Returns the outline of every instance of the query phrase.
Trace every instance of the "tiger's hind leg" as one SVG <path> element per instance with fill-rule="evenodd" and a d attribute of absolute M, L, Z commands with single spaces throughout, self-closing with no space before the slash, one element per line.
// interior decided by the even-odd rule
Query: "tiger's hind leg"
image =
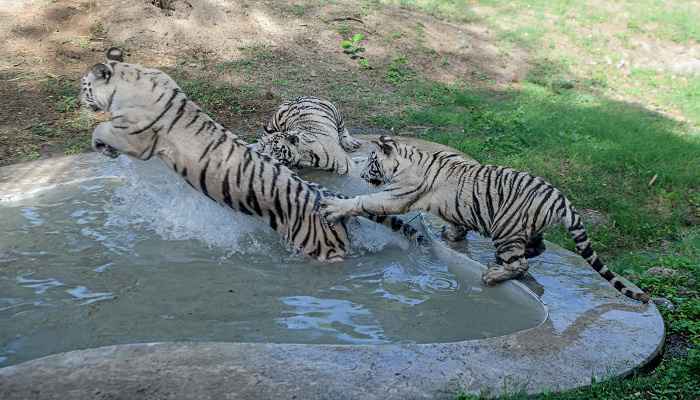
<path fill-rule="evenodd" d="M 546 249 L 543 239 L 543 234 L 538 234 L 531 237 L 528 241 L 526 247 L 525 253 L 525 257 L 529 259 L 536 257 L 544 253 Z"/>
<path fill-rule="evenodd" d="M 349 152 L 353 152 L 360 148 L 363 143 L 359 140 L 351 137 L 346 129 L 345 131 L 340 134 L 339 141 L 341 146 L 345 151 Z"/>
<path fill-rule="evenodd" d="M 482 276 L 483 282 L 488 285 L 494 285 L 497 283 L 523 276 L 528 271 L 528 264 L 526 256 L 526 242 L 524 238 L 512 238 L 502 241 L 495 241 L 496 249 L 496 263 L 488 265 L 488 269 Z"/>

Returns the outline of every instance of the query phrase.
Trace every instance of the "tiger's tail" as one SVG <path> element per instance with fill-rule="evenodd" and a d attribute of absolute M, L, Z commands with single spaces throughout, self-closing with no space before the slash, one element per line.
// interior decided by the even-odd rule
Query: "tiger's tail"
<path fill-rule="evenodd" d="M 650 299 L 649 295 L 643 292 L 630 289 L 623 281 L 602 262 L 597 254 L 592 248 L 590 240 L 588 239 L 587 232 L 582 223 L 580 215 L 573 207 L 569 201 L 564 198 L 564 206 L 559 213 L 559 217 L 561 221 L 566 227 L 576 246 L 576 252 L 587 261 L 587 263 L 614 287 L 624 295 L 630 298 L 644 303 L 648 303 Z"/>

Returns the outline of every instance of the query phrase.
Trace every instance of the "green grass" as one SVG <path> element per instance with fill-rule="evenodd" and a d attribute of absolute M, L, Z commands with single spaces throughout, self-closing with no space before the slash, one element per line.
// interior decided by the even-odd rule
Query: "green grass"
<path fill-rule="evenodd" d="M 613 379 L 600 383 L 596 383 L 589 387 L 562 393 L 546 393 L 535 396 L 528 396 L 522 393 L 518 393 L 500 397 L 503 400 L 524 400 L 528 399 L 549 400 L 622 400 L 657 399 L 692 400 L 700 398 L 700 380 L 696 378 L 700 373 L 700 350 L 693 350 L 688 357 L 666 359 L 652 372 L 648 374 L 641 374 L 625 379 Z M 456 400 L 475 400 L 487 397 L 462 394 L 457 396 Z"/>
<path fill-rule="evenodd" d="M 215 115 L 223 113 L 228 114 L 243 114 L 248 112 L 242 104 L 246 98 L 257 94 L 258 88 L 247 86 L 233 86 L 223 83 L 214 83 L 210 81 L 195 79 L 177 79 L 184 92 L 206 112 Z"/>
<path fill-rule="evenodd" d="M 398 91 L 404 102 L 416 105 L 404 113 L 378 116 L 376 122 L 387 127 L 401 128 L 411 126 L 429 127 L 423 138 L 452 146 L 483 162 L 510 166 L 542 176 L 563 190 L 578 208 L 590 208 L 603 212 L 611 222 L 590 228 L 592 240 L 613 270 L 624 275 L 653 296 L 668 298 L 675 306 L 674 310 L 661 309 L 668 333 L 687 341 L 691 348 L 687 356 L 666 357 L 655 370 L 625 379 L 615 379 L 595 384 L 589 388 L 558 394 L 543 394 L 535 398 L 549 399 L 694 399 L 700 396 L 700 311 L 700 232 L 698 208 L 700 204 L 700 136 L 693 133 L 691 127 L 631 104 L 611 100 L 599 95 L 583 82 L 564 88 L 553 83 L 568 75 L 565 68 L 556 67 L 544 73 L 536 73 L 518 89 L 498 91 L 479 89 L 463 85 L 448 86 L 419 80 L 403 82 Z M 652 266 L 663 266 L 677 270 L 676 276 L 666 278 L 650 276 L 644 272 Z M 571 249 L 574 242 L 557 231 L 546 237 Z M 505 399 L 525 399 L 523 394 L 515 394 Z M 657 179 L 651 188 L 648 183 L 655 174 Z M 695 215 L 695 227 L 686 227 Z M 463 400 L 475 398 L 464 395 Z"/>

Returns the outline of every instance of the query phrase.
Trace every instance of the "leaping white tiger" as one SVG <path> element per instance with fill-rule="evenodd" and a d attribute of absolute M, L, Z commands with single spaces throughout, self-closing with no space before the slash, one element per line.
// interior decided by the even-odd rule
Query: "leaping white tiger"
<path fill-rule="evenodd" d="M 107 53 L 108 61 L 94 65 L 81 80 L 81 102 L 94 111 L 108 112 L 112 118 L 99 124 L 92 133 L 93 149 L 110 157 L 115 157 L 122 153 L 141 160 L 147 160 L 155 156 L 161 159 L 193 187 L 214 201 L 243 213 L 264 218 L 294 249 L 322 261 L 341 261 L 350 248 L 346 220 L 332 225 L 319 212 L 320 203 L 325 197 L 343 196 L 304 180 L 284 166 L 267 156 L 250 149 L 244 141 L 211 118 L 189 99 L 173 79 L 162 71 L 118 61 L 122 58 L 122 52 L 112 47 Z M 412 239 L 420 239 L 418 232 L 400 219 L 381 216 L 368 216 L 371 220 L 386 225 Z"/>

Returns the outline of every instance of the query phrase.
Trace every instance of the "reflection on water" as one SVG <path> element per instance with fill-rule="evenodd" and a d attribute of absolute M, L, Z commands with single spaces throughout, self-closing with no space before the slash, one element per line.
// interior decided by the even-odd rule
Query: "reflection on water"
<path fill-rule="evenodd" d="M 539 324 L 544 312 L 527 294 L 502 288 L 482 288 L 477 275 L 457 278 L 428 248 L 418 248 L 383 227 L 362 219 L 350 225 L 354 251 L 345 263 L 323 264 L 289 253 L 276 234 L 258 220 L 220 207 L 197 193 L 158 162 L 132 162 L 122 157 L 101 167 L 92 181 L 84 179 L 0 201 L 0 328 L 0 366 L 72 349 L 131 342 L 181 340 L 302 343 L 376 344 L 451 341 L 505 334 Z M 348 187 L 363 185 L 353 180 Z"/>

